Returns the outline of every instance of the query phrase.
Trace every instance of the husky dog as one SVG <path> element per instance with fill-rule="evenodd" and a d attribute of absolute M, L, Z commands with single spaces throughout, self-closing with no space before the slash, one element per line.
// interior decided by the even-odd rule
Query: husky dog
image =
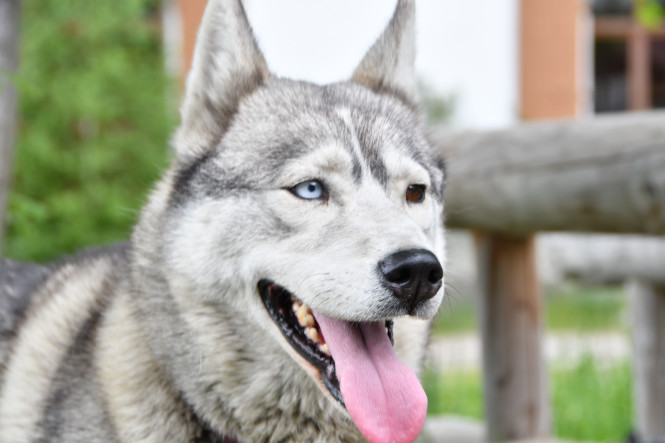
<path fill-rule="evenodd" d="M 87 252 L 46 267 L 3 261 L 0 267 L 0 441 L 5 442 L 202 442 L 207 441 L 292 442 L 408 442 L 419 436 L 425 418 L 427 401 L 417 376 L 430 323 L 443 298 L 442 168 L 428 147 L 418 115 L 414 71 L 414 0 L 399 0 L 390 23 L 347 82 L 321 86 L 272 76 L 257 46 L 240 0 L 210 0 L 202 23 L 181 114 L 183 120 L 174 138 L 175 161 L 151 195 L 128 244 Z"/>

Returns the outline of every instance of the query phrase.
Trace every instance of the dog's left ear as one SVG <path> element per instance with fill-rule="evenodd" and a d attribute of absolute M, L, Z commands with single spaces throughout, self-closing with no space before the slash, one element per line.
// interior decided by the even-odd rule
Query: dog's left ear
<path fill-rule="evenodd" d="M 418 105 L 418 86 L 415 71 L 415 0 L 398 0 L 395 11 L 387 27 L 379 38 L 370 49 L 352 75 L 352 81 L 363 85 L 377 92 L 383 92 L 395 95 L 409 105 L 414 106 Z"/>
<path fill-rule="evenodd" d="M 178 156 L 194 155 L 211 147 L 225 132 L 243 97 L 251 93 L 271 76 L 264 58 L 256 42 L 241 0 L 209 0 L 198 33 L 192 67 L 187 79 L 185 98 L 180 110 L 182 121 L 175 138 L 175 143 Z"/>

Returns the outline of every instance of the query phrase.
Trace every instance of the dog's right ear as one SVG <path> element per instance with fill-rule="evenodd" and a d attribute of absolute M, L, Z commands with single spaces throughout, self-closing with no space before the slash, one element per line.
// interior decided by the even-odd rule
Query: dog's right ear
<path fill-rule="evenodd" d="M 387 27 L 379 38 L 369 50 L 352 75 L 352 81 L 363 85 L 375 91 L 391 94 L 401 99 L 408 105 L 417 106 L 418 102 L 418 86 L 415 71 L 415 0 L 398 0 L 394 13 Z"/>
<path fill-rule="evenodd" d="M 241 0 L 209 0 L 199 30 L 191 70 L 187 79 L 185 97 L 180 111 L 182 120 L 175 138 L 175 145 L 178 156 L 194 155 L 208 149 L 219 140 L 228 126 L 242 98 L 260 86 L 270 75 L 264 56 L 259 49 L 250 26 Z"/>

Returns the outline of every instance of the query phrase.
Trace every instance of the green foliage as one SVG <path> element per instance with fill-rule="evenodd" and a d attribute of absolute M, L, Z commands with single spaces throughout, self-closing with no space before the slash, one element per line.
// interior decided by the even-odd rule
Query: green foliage
<path fill-rule="evenodd" d="M 450 118 L 454 110 L 455 102 L 454 96 L 443 96 L 430 85 L 423 81 L 419 83 L 420 94 L 422 101 L 423 110 L 427 118 L 427 123 L 430 125 L 438 124 L 447 122 Z"/>
<path fill-rule="evenodd" d="M 659 29 L 663 24 L 665 17 L 665 9 L 661 3 L 657 0 L 636 0 L 636 10 L 635 8 L 636 17 L 640 24 L 646 28 L 652 30 Z"/>
<path fill-rule="evenodd" d="M 628 363 L 623 363 L 609 367 L 600 366 L 589 357 L 570 367 L 559 367 L 550 371 L 553 411 L 554 433 L 559 438 L 581 441 L 624 441 L 632 426 L 631 372 Z M 423 384 L 429 399 L 428 414 L 452 414 L 482 419 L 484 415 L 481 376 L 476 372 L 466 372 L 438 374 L 430 371 L 424 374 Z"/>
<path fill-rule="evenodd" d="M 127 238 L 149 187 L 166 164 L 168 138 L 173 124 L 172 111 L 167 109 L 167 94 L 169 83 L 164 72 L 159 30 L 151 16 L 157 0 L 78 1 L 74 0 L 25 0 L 23 9 L 21 65 L 17 78 L 20 100 L 21 121 L 15 154 L 13 190 L 10 196 L 8 229 L 4 251 L 6 255 L 18 259 L 44 261 L 89 245 L 113 242 Z"/>

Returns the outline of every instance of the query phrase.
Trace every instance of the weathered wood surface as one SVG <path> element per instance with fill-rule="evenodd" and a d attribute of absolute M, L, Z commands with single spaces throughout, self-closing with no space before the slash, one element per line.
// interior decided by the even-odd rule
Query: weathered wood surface
<path fill-rule="evenodd" d="M 633 280 L 627 283 L 627 289 L 630 299 L 634 355 L 633 359 L 634 369 L 634 389 L 636 432 L 641 441 L 650 442 L 665 441 L 665 286 L 658 286 L 641 280 Z"/>
<path fill-rule="evenodd" d="M 10 77 L 15 73 L 18 63 L 20 11 L 20 0 L 0 0 L 0 7 L 0 248 L 2 243 L 4 228 L 6 201 L 10 183 L 12 150 L 16 125 L 16 89 L 12 86 Z"/>
<path fill-rule="evenodd" d="M 665 285 L 665 237 L 660 237 L 641 235 L 586 234 L 550 234 L 543 238 L 539 239 L 539 245 L 547 250 L 547 265 L 558 273 L 557 279 L 562 279 L 566 276 L 570 276 L 593 282 L 608 283 L 617 283 L 636 278 L 656 284 Z"/>
<path fill-rule="evenodd" d="M 482 326 L 484 391 L 487 426 L 487 435 L 491 441 L 499 441 L 545 437 L 551 434 L 551 417 L 548 382 L 542 347 L 541 329 L 542 325 L 541 300 L 536 266 L 534 238 L 514 239 L 492 234 L 476 233 L 480 297 L 480 322 Z"/>
<path fill-rule="evenodd" d="M 432 129 L 432 141 L 437 152 L 447 160 L 448 184 L 446 192 L 446 216 L 449 227 L 472 228 L 517 235 L 541 231 L 580 231 L 665 234 L 665 112 L 620 114 L 586 119 L 525 124 L 508 130 L 481 132 L 452 132 L 444 128 Z"/>

